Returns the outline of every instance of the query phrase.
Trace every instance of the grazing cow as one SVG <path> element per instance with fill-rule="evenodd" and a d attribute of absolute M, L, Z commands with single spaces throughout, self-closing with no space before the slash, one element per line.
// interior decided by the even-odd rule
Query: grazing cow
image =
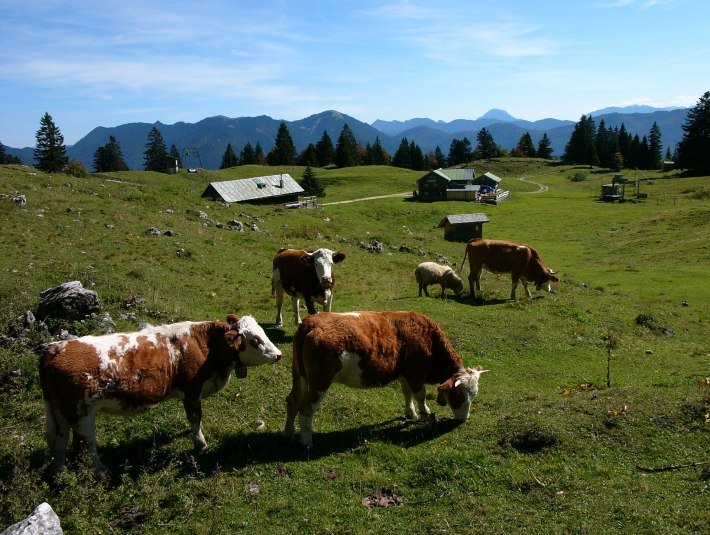
<path fill-rule="evenodd" d="M 273 260 L 272 287 L 272 296 L 276 297 L 277 307 L 276 326 L 283 325 L 282 314 L 283 296 L 284 292 L 292 298 L 295 325 L 300 324 L 299 299 L 304 299 L 308 314 L 316 314 L 315 303 L 321 304 L 326 312 L 331 311 L 333 286 L 335 281 L 335 277 L 332 267 L 345 259 L 345 254 L 341 252 L 334 252 L 328 249 L 321 248 L 312 252 L 281 248 Z"/>
<path fill-rule="evenodd" d="M 428 298 L 429 296 L 427 288 L 429 285 L 438 284 L 442 286 L 441 298 L 445 297 L 446 288 L 452 290 L 456 295 L 460 295 L 463 291 L 464 286 L 460 278 L 451 267 L 438 264 L 434 262 L 423 262 L 418 265 L 414 273 L 415 279 L 419 286 L 418 296 L 421 297 L 423 291 Z"/>
<path fill-rule="evenodd" d="M 559 282 L 555 272 L 544 266 L 536 250 L 528 245 L 509 241 L 493 240 L 474 238 L 467 243 L 465 255 L 462 264 L 462 268 L 468 254 L 470 267 L 469 282 L 471 296 L 475 298 L 475 290 L 480 291 L 480 279 L 483 268 L 493 273 L 511 273 L 512 283 L 511 300 L 515 300 L 515 292 L 519 279 L 523 283 L 527 296 L 532 297 L 527 282 L 533 282 L 538 292 L 545 283 L 547 291 L 552 292 L 550 282 Z"/>
<path fill-rule="evenodd" d="M 288 438 L 294 436 L 295 416 L 299 416 L 301 445 L 312 448 L 312 422 L 314 414 L 323 396 L 333 382 L 356 388 L 381 387 L 399 379 L 405 399 L 405 417 L 416 420 L 417 414 L 413 400 L 417 402 L 423 418 L 431 418 L 431 412 L 425 402 L 426 391 L 425 384 L 439 384 L 437 401 L 441 406 L 449 404 L 456 420 L 468 420 L 470 405 L 477 394 L 480 374 L 488 370 L 466 368 L 442 330 L 435 322 L 416 312 L 370 312 L 326 313 L 307 317 L 297 329 L 293 339 L 292 390 L 287 398 L 287 414 L 284 433 Z"/>
<path fill-rule="evenodd" d="M 102 472 L 103 468 L 96 451 L 95 416 L 101 412 L 124 415 L 141 412 L 154 407 L 167 398 L 178 397 L 183 403 L 196 448 L 201 451 L 208 448 L 201 427 L 201 400 L 222 389 L 229 381 L 232 369 L 240 377 L 245 377 L 247 367 L 278 361 L 283 354 L 269 339 L 253 317 L 229 314 L 226 322 L 186 322 L 148 328 L 135 332 L 86 337 L 47 344 L 43 348 L 39 365 L 40 381 L 46 406 L 46 438 L 53 458 L 50 470 L 53 475 L 63 468 L 70 427 L 73 431 L 75 442 L 80 442 L 90 453 L 96 472 Z"/>

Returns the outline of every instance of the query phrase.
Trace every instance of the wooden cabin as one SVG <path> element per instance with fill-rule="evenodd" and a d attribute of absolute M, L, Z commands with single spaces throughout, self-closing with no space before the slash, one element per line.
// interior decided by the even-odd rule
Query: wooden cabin
<path fill-rule="evenodd" d="M 471 239 L 477 237 L 483 237 L 483 224 L 490 221 L 484 213 L 474 213 L 472 214 L 462 214 L 448 215 L 438 224 L 438 228 L 444 228 L 444 237 L 446 241 L 459 242 L 467 242 Z"/>

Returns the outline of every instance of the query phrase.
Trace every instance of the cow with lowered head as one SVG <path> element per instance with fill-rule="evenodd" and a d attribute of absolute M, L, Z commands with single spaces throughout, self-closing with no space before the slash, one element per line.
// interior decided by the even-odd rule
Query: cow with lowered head
<path fill-rule="evenodd" d="M 470 270 L 469 277 L 470 294 L 475 299 L 475 290 L 480 291 L 480 279 L 483 268 L 492 273 L 511 273 L 512 284 L 511 300 L 516 300 L 515 293 L 518 282 L 522 281 L 527 296 L 532 297 L 527 282 L 534 283 L 538 292 L 544 286 L 548 292 L 552 292 L 551 282 L 560 282 L 553 271 L 545 266 L 536 250 L 526 244 L 508 241 L 474 238 L 467 243 L 462 268 L 468 254 Z"/>
<path fill-rule="evenodd" d="M 431 412 L 426 403 L 426 384 L 437 384 L 437 403 L 451 406 L 455 420 L 468 420 L 471 402 L 477 396 L 479 376 L 487 370 L 466 368 L 445 334 L 434 321 L 416 312 L 369 312 L 327 313 L 308 316 L 298 327 L 293 337 L 292 389 L 287 398 L 287 413 L 284 434 L 288 437 L 294 436 L 296 416 L 299 418 L 301 445 L 312 448 L 312 423 L 315 412 L 325 393 L 333 382 L 356 388 L 384 387 L 397 379 L 400 383 L 405 400 L 405 416 L 409 419 L 417 419 L 416 402 L 423 418 L 431 418 Z"/>
<path fill-rule="evenodd" d="M 345 254 L 341 252 L 334 252 L 328 249 L 322 248 L 311 251 L 297 250 L 281 248 L 273 260 L 272 285 L 272 295 L 277 299 L 277 306 L 276 325 L 280 327 L 283 323 L 282 315 L 283 297 L 284 293 L 291 295 L 296 326 L 300 323 L 299 300 L 304 299 L 309 314 L 316 314 L 315 303 L 321 304 L 326 312 L 331 311 L 335 275 L 333 271 L 333 265 L 345 260 Z"/>
<path fill-rule="evenodd" d="M 89 452 L 96 472 L 104 471 L 97 452 L 95 419 L 98 413 L 130 415 L 155 407 L 164 400 L 173 397 L 181 398 L 191 428 L 195 447 L 201 451 L 207 448 L 201 425 L 202 417 L 201 400 L 226 387 L 233 369 L 238 377 L 245 377 L 247 367 L 276 362 L 282 357 L 281 352 L 269 339 L 253 317 L 229 314 L 226 321 L 186 322 L 147 328 L 140 331 L 99 336 L 89 336 L 48 344 L 43 347 L 39 365 L 40 381 L 46 406 L 46 438 L 52 457 L 50 472 L 55 475 L 64 465 L 70 428 L 79 443 Z"/>

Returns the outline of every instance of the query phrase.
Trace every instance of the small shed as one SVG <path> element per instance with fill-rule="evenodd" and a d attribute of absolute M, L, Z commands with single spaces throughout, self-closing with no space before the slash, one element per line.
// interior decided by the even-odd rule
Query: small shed
<path fill-rule="evenodd" d="M 216 201 L 231 203 L 267 204 L 298 202 L 299 195 L 304 195 L 305 191 L 289 174 L 282 174 L 210 183 L 203 193 L 201 198 L 207 198 Z"/>
<path fill-rule="evenodd" d="M 474 237 L 483 237 L 483 223 L 490 221 L 484 213 L 474 213 L 472 214 L 462 214 L 448 215 L 438 224 L 438 228 L 444 228 L 444 237 L 446 241 L 467 242 Z"/>
<path fill-rule="evenodd" d="M 489 188 L 495 190 L 499 185 L 502 179 L 498 177 L 492 173 L 487 172 L 482 175 L 474 179 L 472 183 L 479 186 L 483 189 L 484 188 Z"/>

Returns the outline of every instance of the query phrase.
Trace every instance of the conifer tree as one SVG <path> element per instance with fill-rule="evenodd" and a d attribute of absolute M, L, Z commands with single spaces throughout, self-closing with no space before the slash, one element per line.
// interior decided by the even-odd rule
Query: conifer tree
<path fill-rule="evenodd" d="M 165 165 L 165 161 L 168 155 L 167 148 L 163 137 L 156 127 L 152 127 L 148 135 L 148 139 L 145 146 L 144 157 L 144 169 L 147 171 L 156 171 L 160 172 L 164 171 Z"/>
<path fill-rule="evenodd" d="M 423 170 L 426 168 L 424 156 L 421 148 L 412 141 L 409 146 L 410 157 L 411 165 L 411 169 L 416 170 Z"/>
<path fill-rule="evenodd" d="M 295 163 L 296 155 L 296 150 L 291 135 L 285 122 L 281 122 L 275 140 L 274 147 L 267 156 L 268 164 L 273 166 L 278 165 L 292 165 Z"/>
<path fill-rule="evenodd" d="M 491 133 L 484 127 L 477 134 L 477 145 L 475 152 L 478 159 L 483 159 L 490 160 L 499 155 L 499 150 Z"/>
<path fill-rule="evenodd" d="M 546 132 L 545 132 L 539 142 L 536 152 L 536 157 L 546 159 L 551 159 L 553 151 L 549 137 Z"/>
<path fill-rule="evenodd" d="M 301 152 L 297 160 L 298 165 L 317 167 L 318 165 L 315 146 L 311 143 Z"/>
<path fill-rule="evenodd" d="M 427 165 L 429 169 L 437 169 L 442 168 L 446 166 L 446 158 L 441 149 L 437 144 L 434 150 L 429 152 L 427 156 Z"/>
<path fill-rule="evenodd" d="M 347 123 L 345 124 L 342 129 L 335 147 L 334 163 L 339 167 L 350 167 L 360 165 L 360 157 L 357 140 L 355 138 L 354 134 Z"/>
<path fill-rule="evenodd" d="M 322 183 L 310 166 L 306 166 L 306 169 L 304 170 L 300 184 L 307 194 L 319 197 L 325 197 L 325 189 Z"/>
<path fill-rule="evenodd" d="M 221 162 L 220 169 L 225 169 L 237 166 L 238 164 L 238 159 L 230 143 L 228 143 L 227 147 L 224 154 Z"/>
<path fill-rule="evenodd" d="M 530 158 L 536 156 L 535 148 L 531 137 L 528 131 L 522 135 L 517 145 L 513 151 L 513 155 L 519 157 L 525 157 Z"/>
<path fill-rule="evenodd" d="M 248 141 L 240 153 L 238 165 L 253 165 L 258 163 L 257 156 L 254 147 Z"/>
<path fill-rule="evenodd" d="M 178 168 L 182 170 L 183 166 L 182 159 L 180 153 L 175 144 L 172 144 L 170 149 L 169 156 L 174 159 L 177 160 Z"/>
<path fill-rule="evenodd" d="M 331 139 L 326 130 L 324 132 L 320 140 L 315 144 L 317 162 L 319 167 L 323 167 L 330 165 L 334 162 L 335 149 Z"/>
<path fill-rule="evenodd" d="M 582 115 L 579 122 L 576 123 L 570 138 L 565 148 L 565 152 L 563 156 L 563 162 L 570 164 L 576 164 L 599 165 L 599 161 L 595 144 L 596 132 L 596 124 L 591 116 Z"/>
<path fill-rule="evenodd" d="M 686 120 L 683 126 L 684 135 L 677 147 L 677 162 L 679 166 L 695 174 L 710 174 L 710 91 L 703 93 L 696 105 L 689 110 Z"/>
<path fill-rule="evenodd" d="M 392 159 L 392 166 L 397 167 L 411 169 L 412 167 L 410 145 L 406 137 L 403 137 L 397 150 L 394 155 Z"/>
<path fill-rule="evenodd" d="M 471 148 L 471 142 L 464 136 L 463 140 L 453 139 L 451 143 L 447 160 L 448 166 L 452 167 L 456 165 L 465 164 L 469 162 L 474 157 Z"/>
<path fill-rule="evenodd" d="M 13 155 L 7 153 L 4 145 L 0 141 L 0 164 L 21 164 L 21 160 L 17 157 Z"/>
<path fill-rule="evenodd" d="M 390 161 L 390 157 L 388 153 L 381 143 L 378 135 L 372 147 L 368 143 L 365 150 L 366 154 L 366 165 L 389 165 Z"/>
<path fill-rule="evenodd" d="M 662 166 L 662 137 L 660 128 L 656 122 L 654 122 L 649 132 L 649 169 L 660 169 Z"/>
<path fill-rule="evenodd" d="M 266 156 L 260 144 L 260 142 L 257 142 L 256 147 L 255 145 L 254 152 L 256 161 L 255 163 L 259 165 L 265 165 L 266 163 Z"/>
<path fill-rule="evenodd" d="M 125 162 L 120 145 L 116 138 L 111 134 L 107 143 L 103 146 L 97 148 L 94 155 L 93 165 L 95 172 L 106 172 L 125 171 L 129 169 Z"/>
<path fill-rule="evenodd" d="M 37 163 L 37 168 L 46 172 L 58 172 L 68 165 L 69 161 L 64 143 L 64 139 L 59 129 L 54 123 L 52 117 L 46 112 L 40 121 L 40 127 L 36 134 L 36 147 L 34 150 L 34 157 Z"/>

